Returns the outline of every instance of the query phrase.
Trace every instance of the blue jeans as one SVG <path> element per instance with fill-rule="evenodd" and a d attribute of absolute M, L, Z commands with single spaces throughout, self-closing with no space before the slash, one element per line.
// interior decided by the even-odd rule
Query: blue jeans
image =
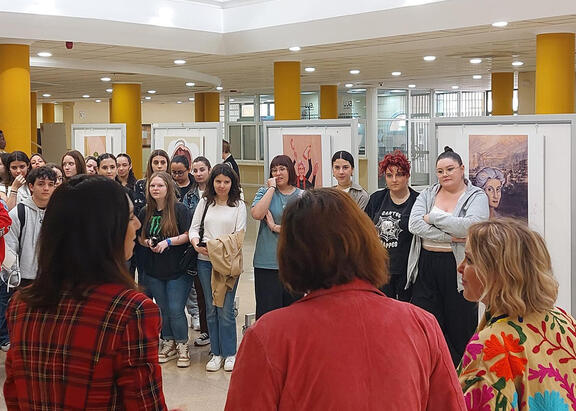
<path fill-rule="evenodd" d="M 188 342 L 188 327 L 184 309 L 186 301 L 193 283 L 193 277 L 187 274 L 184 274 L 177 278 L 170 280 L 163 280 L 147 275 L 146 278 L 147 286 L 161 311 L 162 319 L 162 326 L 161 337 L 166 340 L 174 340 L 178 343 L 184 343 Z"/>
<path fill-rule="evenodd" d="M 236 324 L 234 313 L 234 299 L 238 283 L 238 279 L 232 291 L 226 293 L 225 299 L 223 307 L 216 307 L 213 303 L 211 280 L 212 264 L 208 261 L 198 259 L 198 275 L 201 282 L 205 298 L 206 308 L 206 315 L 211 345 L 211 350 L 214 355 L 228 357 L 236 354 L 237 337 Z"/>

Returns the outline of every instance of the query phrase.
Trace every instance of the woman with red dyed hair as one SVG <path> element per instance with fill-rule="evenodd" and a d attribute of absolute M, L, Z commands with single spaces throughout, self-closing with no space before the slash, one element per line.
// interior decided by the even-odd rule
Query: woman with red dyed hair
<path fill-rule="evenodd" d="M 392 153 L 388 153 L 379 164 L 379 176 L 385 175 L 387 188 L 377 191 L 371 195 L 365 211 L 375 224 L 382 244 L 387 248 L 390 258 L 390 280 L 381 290 L 389 297 L 403 301 L 409 301 L 411 297 L 411 290 L 406 290 L 407 266 L 411 243 L 413 234 L 408 230 L 408 223 L 413 204 L 419 194 L 409 186 L 410 170 L 410 164 L 406 157 L 401 151 L 397 150 Z"/>

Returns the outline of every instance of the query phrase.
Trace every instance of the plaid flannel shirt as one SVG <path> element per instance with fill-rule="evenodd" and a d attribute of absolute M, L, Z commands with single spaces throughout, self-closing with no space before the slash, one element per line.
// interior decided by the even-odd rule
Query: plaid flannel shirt
<path fill-rule="evenodd" d="M 158 307 L 142 293 L 114 284 L 104 284 L 91 289 L 86 299 L 80 302 L 65 294 L 53 312 L 31 309 L 15 294 L 7 310 L 7 315 L 11 344 L 6 360 L 6 381 L 4 387 L 4 395 L 8 410 L 166 410 L 162 387 L 161 371 L 158 362 L 158 350 L 161 319 Z"/>

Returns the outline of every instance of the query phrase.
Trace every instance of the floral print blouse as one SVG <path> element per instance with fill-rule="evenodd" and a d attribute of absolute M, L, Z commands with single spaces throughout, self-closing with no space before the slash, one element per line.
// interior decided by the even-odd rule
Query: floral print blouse
<path fill-rule="evenodd" d="M 525 317 L 512 318 L 506 315 L 492 316 L 487 312 L 476 333 L 469 342 L 460 365 L 457 370 L 464 394 L 467 410 L 484 411 L 500 410 L 563 411 L 576 410 L 576 319 L 559 307 L 543 313 L 532 313 Z"/>

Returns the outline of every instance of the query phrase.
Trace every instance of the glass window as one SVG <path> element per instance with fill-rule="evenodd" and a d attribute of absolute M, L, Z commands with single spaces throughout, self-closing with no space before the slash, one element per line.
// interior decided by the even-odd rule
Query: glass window
<path fill-rule="evenodd" d="M 458 106 L 458 102 L 459 92 L 438 92 L 435 94 L 436 106 L 435 104 L 436 112 L 436 116 L 441 117 L 459 117 Z"/>
<path fill-rule="evenodd" d="M 239 120 L 240 118 L 240 104 L 238 103 L 229 103 L 229 122 L 235 122 Z"/>
<path fill-rule="evenodd" d="M 411 185 L 417 186 L 430 185 L 429 164 L 430 159 L 429 152 L 429 121 L 411 121 L 411 127 L 410 146 L 411 152 Z"/>
<path fill-rule="evenodd" d="M 307 91 L 301 93 L 301 103 L 300 101 L 301 109 L 301 119 L 306 120 L 315 119 L 319 118 L 319 92 L 305 92 Z"/>
<path fill-rule="evenodd" d="M 253 121 L 254 113 L 254 104 L 242 104 L 242 110 L 241 108 L 243 118 L 250 117 L 251 117 Z"/>
<path fill-rule="evenodd" d="M 412 91 L 410 94 L 410 112 L 411 118 L 417 119 L 424 118 L 429 119 L 431 116 L 431 106 L 430 91 Z"/>
<path fill-rule="evenodd" d="M 405 116 L 407 108 L 407 92 L 404 90 L 379 90 L 378 95 L 378 119 L 394 119 L 401 116 Z"/>
<path fill-rule="evenodd" d="M 258 126 L 259 130 L 259 160 L 263 161 L 264 159 L 264 136 L 263 125 L 261 124 Z"/>
<path fill-rule="evenodd" d="M 461 94 L 461 116 L 465 117 L 476 116 L 481 116 L 485 115 L 485 93 L 482 91 L 463 91 Z"/>
<path fill-rule="evenodd" d="M 244 157 L 243 155 L 243 160 L 256 160 L 256 125 L 251 125 L 245 124 L 247 125 L 242 125 L 242 133 L 243 151 Z"/>
<path fill-rule="evenodd" d="M 359 150 L 359 155 L 365 155 L 366 153 L 365 147 L 366 145 L 366 127 L 365 120 L 360 120 L 358 123 L 358 128 Z"/>
<path fill-rule="evenodd" d="M 344 92 L 338 92 L 338 118 L 343 119 L 349 119 L 351 118 L 366 119 L 366 94 L 365 89 L 354 89 Z"/>
<path fill-rule="evenodd" d="M 406 125 L 407 123 L 405 119 L 397 120 L 378 120 L 378 161 L 380 162 L 387 153 L 397 150 L 400 150 L 408 156 L 407 147 L 407 130 Z M 385 179 L 383 175 L 379 180 L 379 188 L 385 187 Z"/>
<path fill-rule="evenodd" d="M 241 125 L 233 124 L 229 124 L 229 142 L 231 146 L 231 152 L 233 156 L 237 159 L 242 159 L 241 150 L 242 145 L 241 138 L 242 129 L 241 131 Z"/>

